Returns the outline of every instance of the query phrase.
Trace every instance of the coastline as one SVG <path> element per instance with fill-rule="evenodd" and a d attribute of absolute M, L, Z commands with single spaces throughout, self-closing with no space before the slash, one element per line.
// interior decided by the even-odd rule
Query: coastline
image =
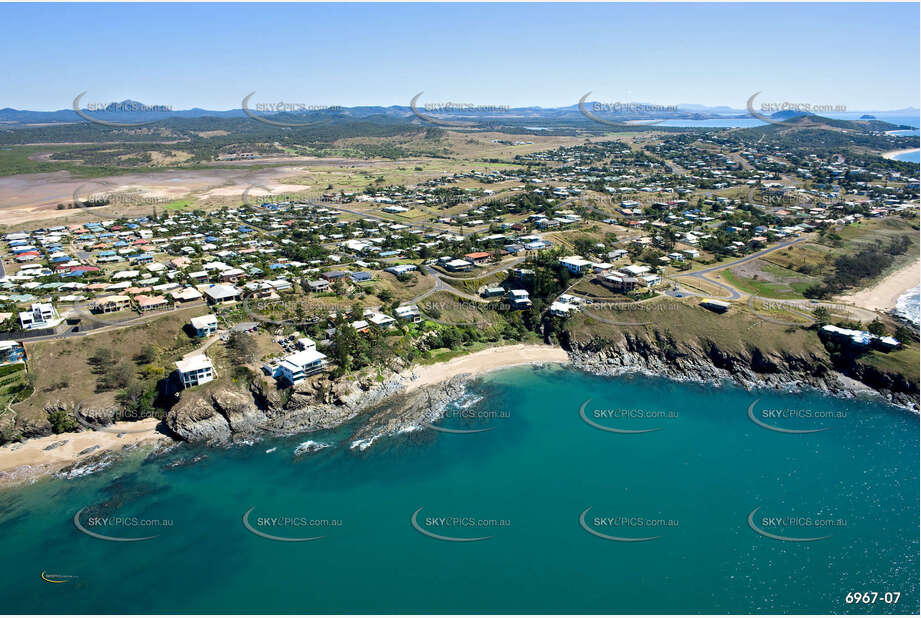
<path fill-rule="evenodd" d="M 404 392 L 409 393 L 419 388 L 444 382 L 457 375 L 468 374 L 475 376 L 498 369 L 522 365 L 540 363 L 569 363 L 569 356 L 562 347 L 538 344 L 520 344 L 487 349 L 440 363 L 418 366 L 412 370 L 412 379 Z"/>
<path fill-rule="evenodd" d="M 157 443 L 171 438 L 157 429 L 160 421 L 154 417 L 137 421 L 116 423 L 105 431 L 96 430 L 55 434 L 28 439 L 22 442 L 8 444 L 0 447 L 0 488 L 32 482 L 44 476 L 51 475 L 77 463 L 87 463 L 97 460 L 100 455 L 120 451 L 127 447 Z M 65 442 L 49 450 L 44 450 L 58 442 Z"/>
<path fill-rule="evenodd" d="M 812 380 L 798 372 L 758 377 L 743 367 L 733 370 L 719 368 L 703 355 L 686 366 L 673 366 L 663 360 L 625 350 L 602 350 L 574 349 L 570 351 L 558 346 L 538 344 L 517 344 L 491 348 L 431 365 L 418 365 L 396 374 L 374 399 L 378 404 L 396 397 L 407 397 L 396 414 L 386 413 L 372 416 L 364 429 L 356 434 L 353 446 L 367 447 L 378 437 L 407 430 L 438 419 L 444 406 L 463 392 L 464 385 L 471 378 L 496 370 L 524 365 L 550 363 L 563 364 L 597 375 L 616 376 L 628 373 L 638 373 L 672 380 L 708 383 L 728 381 L 749 389 L 757 385 L 782 390 L 797 390 L 810 386 L 828 395 L 850 397 L 861 394 L 878 393 L 873 388 L 833 371 L 827 380 Z M 40 478 L 63 472 L 66 478 L 89 473 L 106 466 L 114 455 L 127 448 L 172 442 L 174 438 L 160 430 L 160 420 L 150 418 L 139 421 L 116 423 L 104 431 L 97 430 L 48 435 L 0 447 L 0 488 L 35 482 Z M 917 278 L 919 262 L 915 262 L 898 271 L 867 292 L 890 296 L 892 305 L 903 292 L 905 272 Z M 337 425 L 368 409 L 368 393 L 364 393 L 358 405 L 341 404 L 340 408 L 350 413 L 332 417 L 332 426 L 290 427 L 294 433 L 307 433 Z M 916 405 L 884 396 L 889 402 L 917 413 Z M 44 450 L 58 442 L 63 443 L 49 450 Z"/>
<path fill-rule="evenodd" d="M 906 154 L 918 151 L 920 148 L 908 148 L 910 149 L 905 149 L 887 152 L 883 153 L 881 156 L 888 160 L 897 160 L 896 157 L 900 155 Z"/>
<path fill-rule="evenodd" d="M 868 288 L 849 294 L 840 296 L 839 300 L 868 309 L 885 312 L 894 309 L 899 298 L 911 289 L 917 287 L 921 281 L 919 270 L 921 266 L 921 260 L 917 260 L 892 273 L 876 284 Z"/>
<path fill-rule="evenodd" d="M 92 465 L 102 454 L 119 452 L 125 448 L 174 440 L 169 435 L 158 430 L 160 420 L 149 418 L 138 421 L 117 423 L 106 429 L 64 433 L 38 437 L 0 447 L 0 488 L 33 482 L 42 477 L 51 475 L 76 464 Z M 421 388 L 446 383 L 456 376 L 472 376 L 503 368 L 538 363 L 569 363 L 568 353 L 560 347 L 537 344 L 519 344 L 491 348 L 436 364 L 417 366 L 405 374 L 405 387 L 398 394 L 409 394 Z M 63 443 L 49 450 L 44 449 L 59 442 Z"/>

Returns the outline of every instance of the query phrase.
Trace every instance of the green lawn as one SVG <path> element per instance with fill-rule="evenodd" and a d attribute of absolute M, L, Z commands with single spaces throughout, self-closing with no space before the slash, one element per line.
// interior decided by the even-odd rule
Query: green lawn
<path fill-rule="evenodd" d="M 165 206 L 165 210 L 180 210 L 186 208 L 192 204 L 192 200 L 188 199 L 179 199 L 171 202 Z"/>

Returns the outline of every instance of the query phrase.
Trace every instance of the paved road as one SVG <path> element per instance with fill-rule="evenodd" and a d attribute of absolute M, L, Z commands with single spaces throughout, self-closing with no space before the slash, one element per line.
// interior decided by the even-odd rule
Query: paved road
<path fill-rule="evenodd" d="M 119 321 L 113 321 L 107 325 L 96 329 L 76 331 L 69 331 L 58 334 L 24 338 L 20 339 L 25 342 L 34 342 L 64 339 L 74 337 L 81 337 L 111 331 L 138 324 L 178 311 L 195 308 L 206 307 L 207 303 L 203 301 L 181 305 L 177 305 L 175 309 L 164 311 L 149 313 L 140 316 Z M 91 316 L 91 319 L 99 321 L 96 316 Z"/>
<path fill-rule="evenodd" d="M 410 300 L 407 304 L 416 304 L 422 300 L 438 292 L 445 292 L 453 295 L 473 302 L 486 303 L 487 301 L 477 296 L 466 293 L 454 287 L 442 279 L 442 275 L 432 269 L 427 269 L 427 274 L 431 275 L 435 280 L 435 286 Z"/>
<path fill-rule="evenodd" d="M 420 301 L 438 292 L 445 292 L 473 302 L 488 303 L 493 302 L 459 290 L 449 283 L 449 281 L 458 281 L 482 279 L 507 270 L 524 262 L 526 258 L 518 257 L 496 265 L 493 269 L 478 273 L 473 277 L 466 278 L 460 277 L 453 277 L 441 273 L 432 268 L 420 265 L 420 270 L 425 268 L 425 274 L 431 275 L 435 280 L 435 287 L 411 299 L 407 304 L 416 304 Z"/>
<path fill-rule="evenodd" d="M 737 289 L 732 286 L 703 276 L 707 274 L 727 269 L 757 259 L 775 251 L 785 248 L 804 241 L 806 237 L 802 237 L 791 240 L 782 242 L 775 246 L 760 250 L 734 261 L 714 266 L 690 273 L 672 275 L 672 279 L 679 279 L 684 277 L 695 278 L 710 284 L 715 285 L 727 291 L 730 295 L 725 299 L 732 300 L 738 300 L 744 297 Z"/>

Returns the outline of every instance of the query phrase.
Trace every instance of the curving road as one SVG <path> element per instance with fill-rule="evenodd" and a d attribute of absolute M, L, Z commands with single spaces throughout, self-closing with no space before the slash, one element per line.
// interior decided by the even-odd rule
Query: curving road
<path fill-rule="evenodd" d="M 729 293 L 729 297 L 724 297 L 725 300 L 740 300 L 744 295 L 731 285 L 708 278 L 704 275 L 711 273 L 731 268 L 738 265 L 757 259 L 775 251 L 786 248 L 806 240 L 805 236 L 791 240 L 782 242 L 774 246 L 760 250 L 734 261 L 706 268 L 689 273 L 671 275 L 673 279 L 679 279 L 684 277 L 695 278 L 707 283 L 717 286 L 725 290 Z"/>

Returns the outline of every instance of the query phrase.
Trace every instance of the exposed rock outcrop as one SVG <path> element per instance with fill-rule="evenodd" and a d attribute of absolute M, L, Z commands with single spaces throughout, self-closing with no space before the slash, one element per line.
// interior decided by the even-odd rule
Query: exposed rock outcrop
<path fill-rule="evenodd" d="M 209 399 L 194 397 L 179 402 L 168 414 L 165 420 L 168 428 L 175 434 L 182 439 L 189 442 L 200 442 L 212 444 L 219 444 L 228 442 L 231 438 L 232 434 L 229 421 L 216 407 Z"/>
<path fill-rule="evenodd" d="M 419 389 L 397 397 L 385 407 L 371 415 L 368 419 L 352 436 L 352 447 L 365 448 L 379 437 L 419 429 L 439 419 L 448 405 L 462 396 L 470 377 L 465 374 L 456 376 L 444 382 Z"/>
<path fill-rule="evenodd" d="M 348 380 L 319 376 L 281 392 L 264 380 L 255 380 L 247 389 L 219 389 L 204 397 L 190 392 L 166 417 L 166 426 L 180 438 L 192 442 L 219 444 L 251 438 L 259 434 L 282 435 L 332 429 L 365 414 L 370 414 L 352 435 L 352 446 L 364 449 L 378 437 L 420 428 L 440 418 L 447 405 L 462 396 L 468 377 L 459 375 L 451 380 L 405 393 L 410 378 L 407 372 L 370 373 Z M 639 335 L 625 332 L 617 342 L 595 338 L 579 341 L 563 337 L 563 345 L 575 367 L 604 376 L 636 372 L 688 381 L 711 382 L 732 381 L 748 388 L 771 388 L 794 390 L 810 388 L 838 396 L 878 393 L 894 404 L 918 410 L 918 386 L 898 374 L 888 374 L 859 363 L 848 364 L 813 354 L 799 355 L 782 351 L 767 352 L 752 346 L 730 351 L 713 341 L 676 341 L 670 334 L 654 331 Z"/>
<path fill-rule="evenodd" d="M 625 332 L 621 340 L 566 340 L 564 344 L 575 367 L 601 375 L 617 375 L 630 372 L 637 372 L 680 380 L 706 382 L 733 381 L 747 388 L 773 388 L 787 390 L 811 388 L 834 395 L 846 397 L 875 392 L 891 403 L 918 411 L 918 385 L 897 374 L 889 374 L 859 363 L 843 366 L 828 359 L 811 354 L 802 356 L 785 352 L 768 352 L 752 347 L 739 351 L 725 350 L 713 341 L 677 342 L 667 334 L 655 331 L 644 337 Z"/>
<path fill-rule="evenodd" d="M 175 435 L 189 442 L 221 444 L 248 438 L 261 434 L 279 435 L 309 432 L 334 428 L 372 410 L 405 390 L 409 379 L 406 374 L 390 372 L 386 374 L 371 375 L 351 380 L 331 380 L 324 375 L 298 384 L 285 393 L 281 393 L 262 379 L 254 381 L 247 390 L 225 388 L 216 390 L 206 397 L 192 393 L 174 406 L 165 419 L 166 425 Z M 423 394 L 437 387 L 427 387 L 418 391 Z"/>

